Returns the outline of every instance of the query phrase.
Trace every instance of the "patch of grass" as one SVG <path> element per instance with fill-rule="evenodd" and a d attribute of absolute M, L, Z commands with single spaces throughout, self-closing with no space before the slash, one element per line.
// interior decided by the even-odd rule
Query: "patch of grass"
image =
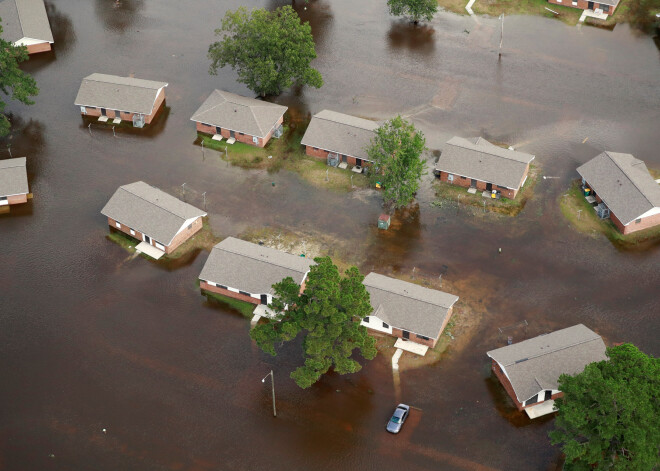
<path fill-rule="evenodd" d="M 343 192 L 350 191 L 353 189 L 361 189 L 369 187 L 369 182 L 368 177 L 363 174 L 357 174 L 350 171 L 328 166 L 325 162 L 317 159 L 308 158 L 304 158 L 294 161 L 289 161 L 285 166 L 286 169 L 297 172 L 301 177 L 315 186 L 329 189 L 334 191 Z"/>
<path fill-rule="evenodd" d="M 438 0 L 438 5 L 445 10 L 456 13 L 466 15 L 467 13 L 465 7 L 469 0 Z"/>
<path fill-rule="evenodd" d="M 252 319 L 254 310 L 256 306 L 250 303 L 207 291 L 202 291 L 208 300 L 212 300 L 217 303 L 232 310 L 236 311 L 246 318 L 248 319 Z"/>
<path fill-rule="evenodd" d="M 107 239 L 112 241 L 116 243 L 123 248 L 132 253 L 136 252 L 135 247 L 141 242 L 136 239 L 131 237 L 124 233 L 116 230 L 112 230 L 106 237 Z"/>
<path fill-rule="evenodd" d="M 601 234 L 607 237 L 612 243 L 621 248 L 642 250 L 660 243 L 660 226 L 625 235 L 621 233 L 610 219 L 601 220 L 592 206 L 585 199 L 581 190 L 579 180 L 575 180 L 566 194 L 559 196 L 559 201 L 561 212 L 571 225 L 580 232 L 594 236 Z"/>
<path fill-rule="evenodd" d="M 209 223 L 207 217 L 203 217 L 203 228 L 180 246 L 173 252 L 170 254 L 164 256 L 171 259 L 177 259 L 197 249 L 201 249 L 210 252 L 214 245 L 215 245 L 223 239 L 214 235 Z"/>
<path fill-rule="evenodd" d="M 517 197 L 513 200 L 503 197 L 499 199 L 484 198 L 481 191 L 471 194 L 467 192 L 467 188 L 460 186 L 442 182 L 438 180 L 434 182 L 436 197 L 441 201 L 432 203 L 434 206 L 442 206 L 442 202 L 444 201 L 473 206 L 479 208 L 483 208 L 488 211 L 509 216 L 516 216 L 522 211 L 526 204 L 533 196 L 533 190 L 539 178 L 539 170 L 535 165 L 530 165 L 528 177 L 518 193 Z"/>
<path fill-rule="evenodd" d="M 503 13 L 506 15 L 533 15 L 542 16 L 550 18 L 556 18 L 568 24 L 572 25 L 577 24 L 583 10 L 561 5 L 549 4 L 547 0 L 477 0 L 472 7 L 473 11 L 478 14 L 484 14 L 496 17 Z M 439 0 L 439 5 L 443 6 L 448 3 L 447 9 L 454 8 L 455 0 Z M 558 16 L 545 9 L 547 7 L 559 13 Z M 461 6 L 464 8 L 467 1 Z"/>

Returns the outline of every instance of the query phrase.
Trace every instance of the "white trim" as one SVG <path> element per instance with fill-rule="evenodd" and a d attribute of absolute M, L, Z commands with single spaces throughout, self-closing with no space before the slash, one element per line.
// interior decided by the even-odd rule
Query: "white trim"
<path fill-rule="evenodd" d="M 305 144 L 301 142 L 301 145 L 310 146 L 317 149 L 317 150 L 321 150 L 326 151 L 330 153 L 334 153 L 340 155 L 340 156 L 345 155 L 345 156 L 364 161 L 369 162 L 373 164 L 374 163 L 371 159 L 357 157 L 353 155 L 344 153 L 339 151 L 329 149 L 321 147 L 316 147 L 312 145 L 308 144 Z"/>
<path fill-rule="evenodd" d="M 660 207 L 654 207 L 636 218 L 633 219 L 629 222 L 623 225 L 627 226 L 634 223 L 637 219 L 642 219 L 653 216 L 659 214 L 660 214 Z"/>
<path fill-rule="evenodd" d="M 1 196 L 7 197 L 14 196 L 26 195 L 30 192 L 26 192 L 26 193 L 9 194 L 7 195 L 0 195 Z"/>
<path fill-rule="evenodd" d="M 16 46 L 28 46 L 47 43 L 48 44 L 54 44 L 54 42 L 52 41 L 36 39 L 25 37 L 24 37 L 12 43 Z"/>
<path fill-rule="evenodd" d="M 368 323 L 361 319 L 361 325 L 362 325 L 370 329 L 386 333 L 391 335 L 393 333 L 392 326 L 388 324 L 390 328 L 384 328 L 382 325 L 384 321 L 376 316 L 370 314 Z"/>
<path fill-rule="evenodd" d="M 206 217 L 207 215 L 205 212 L 203 215 L 192 218 L 185 221 L 181 227 L 172 238 L 170 241 L 170 244 L 174 238 L 191 224 L 193 224 L 197 219 L 202 217 Z"/>

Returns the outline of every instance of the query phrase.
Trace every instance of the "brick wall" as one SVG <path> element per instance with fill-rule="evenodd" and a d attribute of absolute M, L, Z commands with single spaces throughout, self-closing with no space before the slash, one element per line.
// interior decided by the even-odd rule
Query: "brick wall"
<path fill-rule="evenodd" d="M 274 128 L 269 131 L 269 133 L 263 138 L 259 138 L 257 143 L 253 142 L 253 136 L 248 134 L 242 134 L 239 132 L 234 132 L 234 138 L 239 142 L 254 146 L 263 148 L 273 136 Z M 196 122 L 196 128 L 198 132 L 214 135 L 217 134 L 216 126 L 207 126 L 200 122 Z M 232 136 L 229 129 L 221 128 L 220 134 L 226 139 Z M 283 115 L 277 122 L 276 128 L 283 123 Z"/>
<path fill-rule="evenodd" d="M 29 45 L 27 47 L 28 54 L 32 54 L 50 51 L 52 48 L 50 43 L 46 42 L 42 43 Z"/>
<path fill-rule="evenodd" d="M 660 214 L 658 214 L 644 218 L 642 218 L 640 222 L 633 221 L 626 226 L 617 218 L 615 214 L 611 212 L 610 217 L 612 221 L 619 230 L 621 232 L 625 235 L 656 226 L 660 224 Z"/>
<path fill-rule="evenodd" d="M 454 174 L 452 182 L 449 182 L 448 177 L 449 173 L 440 170 L 438 177 L 441 181 L 447 183 L 466 188 L 471 188 L 471 179 L 468 177 L 465 178 L 461 176 Z M 516 197 L 518 190 L 509 189 L 493 184 L 491 189 L 498 190 L 502 195 L 502 196 L 513 200 Z M 476 180 L 476 188 L 480 191 L 486 191 L 487 182 Z"/>
<path fill-rule="evenodd" d="M 430 348 L 432 348 L 437 344 L 437 339 L 430 338 L 427 340 L 422 338 L 414 333 L 410 332 L 408 340 L 419 344 L 426 345 Z M 392 336 L 399 338 L 403 338 L 403 330 L 392 326 Z M 382 334 L 384 332 L 378 331 L 374 331 Z"/>
<path fill-rule="evenodd" d="M 157 96 L 154 107 L 150 115 L 145 115 L 145 123 L 148 124 L 153 120 L 162 107 L 165 99 L 164 87 Z M 133 117 L 135 113 L 127 112 L 121 110 L 107 109 L 105 115 L 110 119 L 118 117 L 124 121 L 128 121 L 132 122 Z M 80 113 L 89 116 L 98 117 L 102 115 L 101 107 L 89 107 L 85 107 L 86 113 Z"/>
<path fill-rule="evenodd" d="M 260 299 L 255 298 L 231 291 L 215 286 L 213 286 L 204 281 L 200 281 L 200 289 L 215 293 L 253 304 L 258 305 L 260 304 Z"/>
<path fill-rule="evenodd" d="M 165 100 L 165 87 L 163 87 L 158 94 L 155 101 L 154 105 L 150 114 L 145 116 L 145 123 L 150 124 L 157 114 L 161 108 Z M 132 114 L 130 118 L 132 120 Z"/>
<path fill-rule="evenodd" d="M 27 202 L 27 194 L 22 194 L 20 195 L 16 195 L 8 196 L 7 199 L 8 204 L 11 205 L 25 203 Z"/>
<path fill-rule="evenodd" d="M 498 363 L 494 360 L 492 360 L 491 368 L 496 377 L 498 378 L 502 385 L 513 401 L 518 410 L 522 411 L 523 407 L 522 403 L 517 400 L 516 395 L 511 384 L 506 376 L 500 369 Z"/>
<path fill-rule="evenodd" d="M 203 226 L 202 217 L 198 217 L 190 226 L 185 228 L 185 229 L 175 236 L 169 246 L 167 246 L 165 251 L 167 254 L 171 253 L 175 250 L 192 236 L 201 230 Z"/>
<path fill-rule="evenodd" d="M 579 0 L 575 1 L 571 0 L 548 0 L 549 3 L 571 7 L 585 10 L 589 9 L 589 4 L 588 0 Z M 602 8 L 603 12 L 611 15 L 617 7 L 601 4 L 596 0 L 593 4 L 593 9 Z"/>
<path fill-rule="evenodd" d="M 306 154 L 309 156 L 321 159 L 325 161 L 330 151 L 318 148 L 314 148 L 313 146 L 305 146 Z M 353 166 L 357 165 L 357 158 L 349 155 L 346 156 L 346 161 L 348 165 Z M 362 167 L 372 165 L 369 161 L 362 159 L 361 164 Z M 342 154 L 339 154 L 340 158 L 340 162 L 342 159 Z"/>

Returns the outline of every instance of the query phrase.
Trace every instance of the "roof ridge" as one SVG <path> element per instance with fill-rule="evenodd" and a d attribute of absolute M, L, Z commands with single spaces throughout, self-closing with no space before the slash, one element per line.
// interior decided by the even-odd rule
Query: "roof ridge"
<path fill-rule="evenodd" d="M 260 132 L 265 135 L 264 131 L 259 120 L 254 112 L 254 111 L 252 106 L 248 106 L 248 108 L 253 117 L 254 120 L 258 127 Z"/>
<path fill-rule="evenodd" d="M 639 187 L 622 166 L 610 155 L 610 151 L 603 151 L 610 159 L 622 172 L 631 183 L 654 208 L 656 205 L 646 193 L 643 189 Z M 645 164 L 641 159 L 638 159 L 631 154 L 623 154 L 625 155 L 629 155 L 640 163 L 633 164 L 630 166 L 635 165 L 642 164 L 646 167 L 648 173 L 648 169 Z"/>
<path fill-rule="evenodd" d="M 375 131 L 344 122 L 334 121 L 330 119 L 324 117 L 314 116 L 315 118 L 331 122 L 338 124 L 340 124 L 351 127 L 368 131 L 375 132 Z M 369 120 L 368 120 L 364 118 L 360 118 L 356 116 L 350 115 L 346 115 L 349 116 L 359 119 L 365 119 L 365 121 L 369 121 L 375 123 L 377 122 Z M 330 111 L 335 113 L 342 114 L 342 113 L 331 111 L 333 110 L 323 110 L 326 111 Z"/>
<path fill-rule="evenodd" d="M 183 217 L 178 215 L 166 208 L 147 199 L 129 190 L 124 186 L 119 188 L 159 208 L 185 221 L 187 219 Z M 181 203 L 188 204 L 159 189 L 145 183 L 147 185 L 181 202 Z"/>
<path fill-rule="evenodd" d="M 88 78 L 90 77 L 85 77 L 84 80 L 97 82 L 98 83 L 103 83 L 117 85 L 129 86 L 137 88 L 142 88 L 146 89 L 155 90 L 154 88 L 145 86 L 137 85 L 131 85 L 123 84 L 112 82 L 93 79 Z M 156 82 L 150 80 L 137 78 L 133 77 L 120 77 L 123 78 L 127 78 L 152 82 Z M 97 73 L 100 75 L 106 75 L 110 76 L 109 74 L 105 74 Z M 164 82 L 159 82 L 162 83 L 166 83 Z M 119 77 L 121 76 L 117 76 L 115 77 Z M 158 88 L 162 88 L 164 87 L 160 87 Z"/>
<path fill-rule="evenodd" d="M 21 19 L 21 14 L 20 10 L 18 6 L 18 1 L 14 0 L 13 2 L 15 7 L 16 7 L 17 14 L 21 30 L 23 37 L 25 37 L 25 30 L 23 26 L 23 23 Z M 36 39 L 38 38 L 33 38 Z"/>
<path fill-rule="evenodd" d="M 464 145 L 450 144 L 454 145 L 472 150 L 476 150 L 493 156 L 520 163 L 524 163 L 519 160 L 512 158 L 507 155 L 502 155 L 496 154 L 487 150 L 482 150 L 482 148 L 476 149 L 471 149 Z M 494 146 L 503 150 L 503 151 L 507 151 L 516 153 L 529 155 L 533 157 L 533 155 L 509 149 L 501 148 L 495 145 L 484 139 L 483 140 Z M 471 145 L 475 147 L 479 147 L 476 143 Z M 484 149 L 488 149 L 488 147 L 484 147 Z M 478 139 L 482 139 L 480 136 Z M 465 138 L 460 138 L 463 139 Z"/>
<path fill-rule="evenodd" d="M 595 340 L 602 339 L 599 335 L 594 333 L 597 336 L 590 338 L 586 339 L 568 345 L 560 348 L 554 349 L 550 351 L 541 353 L 536 355 L 528 356 L 528 357 L 516 360 L 510 363 L 504 364 L 505 367 L 513 365 L 520 362 L 541 357 L 543 356 L 570 348 L 586 343 L 591 342 Z M 559 330 L 554 332 L 560 332 Z M 550 335 L 549 333 L 545 335 Z M 543 337 L 541 336 L 535 338 Z"/>
<path fill-rule="evenodd" d="M 254 260 L 261 261 L 265 262 L 278 267 L 287 269 L 292 270 L 296 270 L 296 269 L 273 262 L 269 260 L 264 260 L 248 254 L 243 253 L 224 247 L 220 247 L 220 249 L 233 254 L 243 256 Z M 295 255 L 288 253 L 289 252 L 277 251 L 294 257 Z M 234 239 L 243 242 L 250 243 L 241 239 Z M 270 247 L 265 247 L 273 250 L 277 250 Z M 213 248 L 218 248 L 217 246 Z M 257 244 L 252 244 L 255 245 Z"/>
<path fill-rule="evenodd" d="M 386 290 L 380 287 L 369 284 L 363 282 L 363 284 L 372 288 L 378 289 L 385 292 L 388 292 L 419 301 L 430 305 L 437 306 L 437 304 L 427 301 L 411 295 L 398 293 L 390 290 Z M 456 296 L 439 290 L 433 290 L 436 291 L 453 296 Z M 449 309 L 449 307 L 442 305 L 443 308 Z M 393 278 L 392 279 L 399 281 L 403 281 Z M 423 288 L 428 289 L 430 288 L 420 287 Z M 414 286 L 419 286 L 418 284 Z M 383 276 L 385 275 L 380 275 Z"/>

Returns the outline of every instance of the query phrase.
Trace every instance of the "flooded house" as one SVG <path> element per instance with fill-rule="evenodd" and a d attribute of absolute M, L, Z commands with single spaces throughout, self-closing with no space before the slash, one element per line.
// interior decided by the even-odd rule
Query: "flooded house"
<path fill-rule="evenodd" d="M 609 217 L 620 232 L 626 234 L 660 225 L 660 185 L 653 179 L 644 162 L 630 154 L 618 153 L 606 151 L 579 167 L 577 171 L 582 178 L 582 188 L 588 200 L 594 207 L 600 217 L 604 219 Z"/>
<path fill-rule="evenodd" d="M 363 283 L 369 293 L 373 312 L 362 320 L 361 324 L 371 330 L 414 342 L 433 348 L 436 344 L 451 317 L 454 304 L 459 300 L 457 296 L 441 291 L 428 288 L 372 272 L 365 277 Z"/>
<path fill-rule="evenodd" d="M 601 19 L 606 19 L 608 15 L 612 15 L 619 4 L 620 0 L 599 0 L 595 1 L 583 0 L 548 0 L 549 3 L 553 4 L 566 6 L 584 10 L 594 14 Z"/>
<path fill-rule="evenodd" d="M 202 229 L 203 223 L 202 218 L 206 216 L 205 212 L 172 196 L 167 193 L 144 182 L 140 181 L 119 187 L 100 213 L 107 217 L 109 226 L 141 241 L 136 249 L 143 253 L 157 259 L 163 255 L 171 253 L 192 236 Z"/>
<path fill-rule="evenodd" d="M 164 104 L 165 100 L 165 88 L 168 84 L 163 82 L 95 73 L 84 78 L 82 82 L 75 100 L 75 105 L 80 107 L 81 115 L 97 117 L 99 121 L 105 122 L 111 119 L 115 124 L 124 121 L 132 121 L 135 127 L 140 127 L 151 123 Z"/>
<path fill-rule="evenodd" d="M 561 374 L 575 375 L 581 373 L 589 363 L 607 360 L 605 344 L 600 336 L 583 325 L 579 324 L 494 350 L 487 352 L 492 361 L 491 369 L 514 402 L 519 411 L 524 410 L 531 419 L 554 412 L 554 400 L 562 395 L 558 385 L 558 380 Z"/>
<path fill-rule="evenodd" d="M 51 51 L 54 41 L 53 36 L 43 0 L 1 0 L 0 5 L 0 14 L 3 38 L 16 46 L 26 46 L 29 54 Z"/>
<path fill-rule="evenodd" d="M 525 182 L 528 175 L 530 164 L 534 159 L 534 155 L 503 148 L 495 145 L 480 137 L 472 138 L 465 138 L 453 136 L 445 145 L 435 167 L 434 173 L 442 182 L 484 192 L 484 191 L 510 199 L 514 199 Z"/>
<path fill-rule="evenodd" d="M 291 277 L 295 283 L 301 285 L 301 293 L 304 289 L 305 282 L 311 266 L 315 264 L 313 260 L 231 237 L 229 237 L 214 246 L 199 276 L 201 290 L 210 292 L 258 305 L 267 305 L 272 302 L 274 291 L 272 286 L 287 277 Z"/>
<path fill-rule="evenodd" d="M 237 141 L 258 147 L 264 147 L 272 137 L 280 137 L 283 132 L 283 117 L 288 108 L 283 106 L 252 98 L 246 97 L 225 91 L 216 89 L 210 95 L 197 110 L 190 119 L 196 123 L 196 128 L 198 132 L 211 135 L 214 140 L 221 141 L 226 138 L 229 145 Z"/>
<path fill-rule="evenodd" d="M 27 202 L 29 190 L 28 185 L 28 181 L 26 169 L 26 157 L 15 158 L 0 160 L 0 206 L 5 206 L 23 203 Z"/>
<path fill-rule="evenodd" d="M 375 136 L 375 132 L 379 124 L 373 121 L 329 110 L 323 110 L 313 116 L 301 142 L 305 147 L 307 155 L 328 161 L 329 165 L 345 168 L 350 165 L 360 168 L 370 163 L 366 150 Z"/>

